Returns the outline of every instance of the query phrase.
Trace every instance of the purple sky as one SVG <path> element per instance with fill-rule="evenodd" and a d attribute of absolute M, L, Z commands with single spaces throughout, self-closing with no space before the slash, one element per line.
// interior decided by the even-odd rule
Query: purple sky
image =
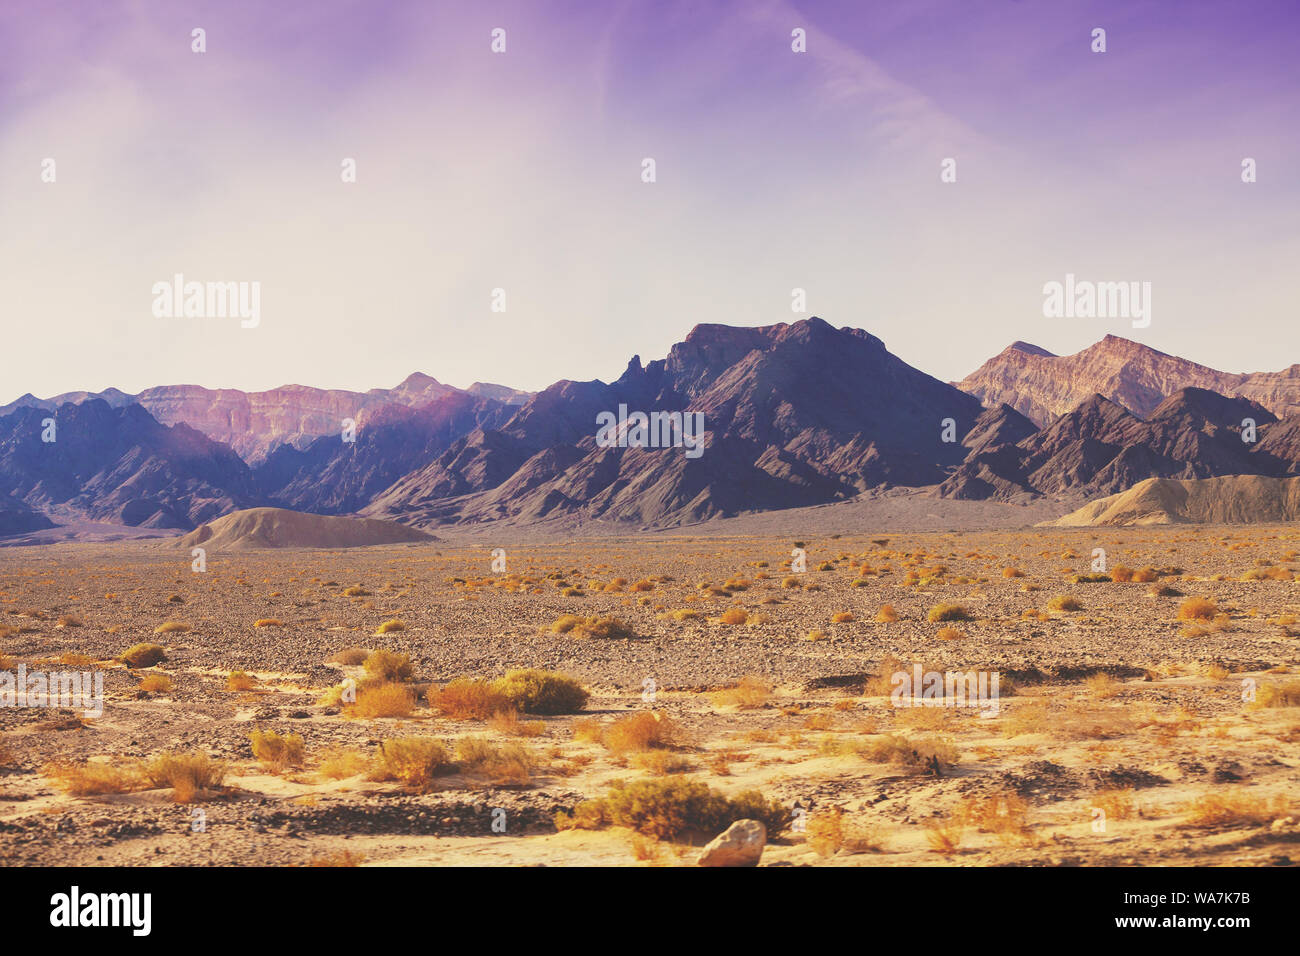
<path fill-rule="evenodd" d="M 1277 369 L 1300 360 L 1293 282 L 1300 257 L 1300 4 L 1293 2 L 917 2 L 625 3 L 117 2 L 6 4 L 0 11 L 0 308 L 9 363 L 1 403 L 21 394 L 182 382 L 261 389 L 289 382 L 360 389 L 393 384 L 417 368 L 462 387 L 478 379 L 537 389 L 559 378 L 615 378 L 633 353 L 657 359 L 699 321 L 752 325 L 792 320 L 790 289 L 806 288 L 809 314 L 872 331 L 905 360 L 943 379 L 957 379 L 1017 338 L 1071 353 L 1112 332 L 1230 371 Z M 151 314 L 151 286 L 181 271 L 189 279 L 260 281 L 262 322 L 252 330 L 229 318 L 160 319 Z M 1141 331 L 1124 319 L 1045 319 L 1041 286 L 1064 277 L 1152 282 L 1153 322 Z M 357 158 L 358 183 L 340 182 L 342 158 Z M 1242 158 L 1257 159 L 1259 182 L 1240 182 Z M 958 182 L 939 182 L 943 158 L 957 158 Z M 507 53 L 489 51 L 492 28 L 507 29 Z M 790 51 L 792 28 L 807 29 L 808 53 Z M 1107 53 L 1090 52 L 1092 28 L 1107 29 Z M 207 53 L 190 52 L 192 28 L 207 30 Z M 640 182 L 642 158 L 656 159 L 658 182 Z M 506 289 L 507 312 L 490 312 L 492 289 Z M 40 182 L 44 158 L 57 160 L 57 182 Z"/>

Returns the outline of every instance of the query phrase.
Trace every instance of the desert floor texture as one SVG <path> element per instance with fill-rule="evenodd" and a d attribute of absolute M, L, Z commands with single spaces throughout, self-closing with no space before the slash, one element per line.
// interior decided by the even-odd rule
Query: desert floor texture
<path fill-rule="evenodd" d="M 751 790 L 776 804 L 761 865 L 1289 865 L 1300 858 L 1300 579 L 1300 528 L 1232 526 L 791 536 L 637 535 L 571 544 L 456 541 L 337 551 L 253 551 L 209 554 L 204 572 L 169 541 L 0 549 L 0 670 L 103 672 L 103 714 L 45 707 L 0 707 L 0 865 L 691 865 L 713 833 L 690 815 L 702 785 L 729 799 Z M 890 695 L 890 674 L 922 670 L 998 672 L 998 715 L 967 706 L 897 707 Z M 572 675 L 591 695 L 578 713 L 526 713 L 493 682 L 519 668 Z M 641 785 L 647 798 L 622 817 L 583 805 Z M 141 643 L 161 646 L 164 659 L 124 652 Z M 492 571 L 492 546 L 504 546 L 506 571 Z M 805 549 L 807 571 L 790 570 L 794 547 Z M 1102 548 L 1106 572 L 1092 570 Z"/>

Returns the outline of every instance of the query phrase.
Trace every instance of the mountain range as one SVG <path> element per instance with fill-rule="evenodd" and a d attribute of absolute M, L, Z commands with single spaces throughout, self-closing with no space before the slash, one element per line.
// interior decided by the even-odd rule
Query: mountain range
<path fill-rule="evenodd" d="M 635 355 L 614 382 L 562 380 L 535 394 L 481 382 L 462 391 L 417 372 L 393 388 L 357 392 L 292 385 L 259 393 L 176 385 L 126 392 L 70 393 L 42 401 L 28 394 L 0 409 L 0 535 L 23 533 L 76 518 L 137 527 L 189 530 L 240 508 L 277 507 L 328 515 L 363 514 L 421 527 L 505 520 L 523 524 L 574 515 L 663 528 L 732 514 L 831 503 L 887 486 L 916 487 L 945 498 L 1020 501 L 1041 496 L 1066 498 L 1118 493 L 1147 478 L 1195 479 L 1244 473 L 1279 478 L 1300 474 L 1300 364 L 1278 373 L 1226 374 L 1112 335 L 1070 357 L 1017 341 L 959 383 L 944 383 L 903 362 L 868 332 L 809 319 L 757 328 L 699 324 L 662 359 L 644 363 Z M 620 409 L 660 416 L 703 415 L 704 453 L 695 458 L 680 447 L 643 447 L 625 431 L 618 442 L 596 442 L 596 416 Z"/>

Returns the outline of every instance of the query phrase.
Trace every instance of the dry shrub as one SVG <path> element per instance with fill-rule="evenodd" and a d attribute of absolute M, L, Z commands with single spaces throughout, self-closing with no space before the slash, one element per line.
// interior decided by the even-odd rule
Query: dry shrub
<path fill-rule="evenodd" d="M 511 742 L 499 744 L 482 737 L 467 737 L 459 740 L 456 745 L 456 757 L 459 770 L 466 775 L 485 779 L 495 785 L 527 783 L 534 762 L 527 749 L 517 743 Z"/>
<path fill-rule="evenodd" d="M 806 716 L 803 726 L 805 730 L 822 731 L 831 730 L 834 726 L 834 716 L 830 713 L 817 713 Z"/>
<path fill-rule="evenodd" d="M 843 808 L 838 806 L 810 815 L 806 823 L 807 845 L 822 857 L 828 857 L 843 849 L 851 853 L 873 852 L 880 849 L 881 842 L 875 828 L 861 821 L 850 818 Z"/>
<path fill-rule="evenodd" d="M 854 621 L 854 616 L 852 612 L 844 611 L 846 612 L 839 612 L 832 615 L 831 620 L 832 623 L 849 623 Z"/>
<path fill-rule="evenodd" d="M 1027 821 L 1028 805 L 1024 799 L 1013 792 L 1003 792 L 984 797 L 969 796 L 959 804 L 955 817 L 963 825 L 973 827 L 980 831 L 994 834 L 1000 842 L 1027 841 L 1029 837 Z"/>
<path fill-rule="evenodd" d="M 1075 596 L 1068 594 L 1063 594 L 1051 598 L 1048 603 L 1049 610 L 1068 612 L 1078 611 L 1082 609 L 1082 604 Z"/>
<path fill-rule="evenodd" d="M 942 627 L 937 633 L 936 638 L 943 641 L 948 641 L 960 639 L 964 637 L 963 632 L 957 628 L 951 627 Z"/>
<path fill-rule="evenodd" d="M 893 675 L 898 672 L 911 669 L 900 659 L 891 653 L 882 659 L 875 674 L 864 682 L 862 696 L 871 697 L 879 696 L 890 697 L 893 691 Z"/>
<path fill-rule="evenodd" d="M 485 720 L 500 712 L 510 709 L 510 702 L 504 694 L 495 688 L 493 682 L 461 678 L 450 682 L 443 687 L 431 686 L 426 697 L 430 707 L 447 717 L 459 720 L 477 719 Z"/>
<path fill-rule="evenodd" d="M 786 589 L 796 589 L 801 587 L 802 583 L 799 576 L 792 575 L 784 578 L 781 583 L 781 586 Z"/>
<path fill-rule="evenodd" d="M 371 596 L 371 592 L 360 585 L 347 587 L 342 593 L 344 596 L 353 597 L 360 597 Z"/>
<path fill-rule="evenodd" d="M 78 628 L 83 626 L 82 620 L 74 615 L 66 615 L 58 617 L 56 627 L 65 629 Z"/>
<path fill-rule="evenodd" d="M 576 679 L 558 673 L 537 669 L 512 670 L 493 684 L 495 689 L 504 696 L 513 708 L 523 713 L 542 715 L 555 715 L 579 712 L 588 700 L 589 694 Z"/>
<path fill-rule="evenodd" d="M 617 639 L 630 638 L 634 636 L 631 628 L 616 618 L 595 616 L 588 617 L 566 614 L 557 619 L 551 626 L 550 630 L 554 633 L 569 634 L 575 637 Z"/>
<path fill-rule="evenodd" d="M 1024 572 L 1018 568 L 1012 567 L 1007 567 L 1003 569 L 1002 574 L 1004 578 L 1019 578 L 1024 576 Z"/>
<path fill-rule="evenodd" d="M 1110 575 L 1112 581 L 1119 583 L 1127 583 L 1134 580 L 1135 571 L 1123 565 L 1116 565 L 1111 570 Z"/>
<path fill-rule="evenodd" d="M 950 741 L 940 738 L 924 738 L 910 739 L 901 735 L 881 735 L 864 743 L 859 750 L 862 756 L 870 762 L 896 764 L 912 772 L 943 772 L 959 760 L 959 753 Z"/>
<path fill-rule="evenodd" d="M 933 851 L 944 856 L 951 856 L 958 852 L 965 833 L 965 828 L 960 822 L 953 820 L 944 821 L 932 820 L 925 823 L 927 841 Z"/>
<path fill-rule="evenodd" d="M 57 761 L 44 766 L 43 773 L 50 777 L 67 793 L 74 796 L 88 796 L 124 793 L 139 789 L 144 786 L 140 767 L 135 762 L 114 760 L 110 763 L 95 761 L 76 762 L 68 761 Z"/>
<path fill-rule="evenodd" d="M 733 686 L 712 692 L 710 696 L 714 707 L 734 707 L 740 709 L 749 709 L 760 708 L 766 705 L 772 694 L 773 684 L 758 675 L 748 675 L 743 677 Z"/>
<path fill-rule="evenodd" d="M 951 621 L 963 621 L 970 620 L 971 616 L 967 609 L 959 605 L 948 603 L 942 603 L 932 607 L 928 613 L 928 620 L 932 623 Z"/>
<path fill-rule="evenodd" d="M 593 718 L 579 718 L 572 722 L 571 727 L 575 740 L 592 743 L 600 743 L 603 737 L 604 726 L 600 721 Z"/>
<path fill-rule="evenodd" d="M 894 607 L 889 604 L 885 604 L 880 607 L 876 617 L 876 621 L 882 623 L 893 623 L 899 621 L 899 616 Z"/>
<path fill-rule="evenodd" d="M 267 768 L 282 772 L 290 768 L 303 766 L 305 755 L 304 741 L 301 735 L 291 734 L 283 736 L 272 731 L 263 732 L 255 729 L 250 736 L 251 746 L 254 757 Z"/>
<path fill-rule="evenodd" d="M 214 760 L 205 753 L 197 752 L 187 754 L 175 752 L 158 755 L 147 763 L 144 772 L 151 786 L 155 788 L 171 787 L 173 791 L 173 801 L 180 803 L 190 803 L 199 792 L 217 789 L 221 786 L 227 771 L 226 765 L 222 762 Z"/>
<path fill-rule="evenodd" d="M 702 615 L 700 611 L 693 609 L 679 609 L 671 612 L 670 616 L 673 620 L 680 621 L 701 619 Z"/>
<path fill-rule="evenodd" d="M 1292 707 L 1300 706 L 1300 681 L 1290 681 L 1285 683 L 1264 683 L 1258 689 L 1253 707 L 1260 708 L 1269 708 Z"/>
<path fill-rule="evenodd" d="M 390 738 L 381 742 L 372 764 L 369 779 L 377 781 L 396 781 L 414 791 L 425 792 L 432 788 L 434 777 L 451 773 L 455 770 L 446 746 L 432 737 L 413 736 Z"/>
<path fill-rule="evenodd" d="M 687 757 L 664 750 L 650 750 L 631 754 L 629 761 L 631 766 L 655 776 L 663 776 L 687 772 L 693 769 L 693 764 Z"/>
<path fill-rule="evenodd" d="M 159 625 L 154 631 L 155 634 L 184 633 L 191 629 L 190 625 L 180 622 L 170 621 Z"/>
<path fill-rule="evenodd" d="M 546 732 L 546 724 L 542 720 L 530 721 L 521 721 L 516 711 L 512 709 L 506 709 L 495 712 L 488 721 L 488 725 L 492 730 L 509 736 L 530 737 L 538 737 Z"/>
<path fill-rule="evenodd" d="M 1215 600 L 1201 597 L 1191 597 L 1184 601 L 1179 607 L 1177 616 L 1179 620 L 1195 620 L 1212 621 L 1219 612 Z"/>
<path fill-rule="evenodd" d="M 248 691 L 257 687 L 258 683 L 257 679 L 243 670 L 230 672 L 227 679 L 226 688 L 227 691 L 238 692 Z"/>
<path fill-rule="evenodd" d="M 602 744 L 613 753 L 618 754 L 643 751 L 655 748 L 671 748 L 683 745 L 685 741 L 682 730 L 678 724 L 667 716 L 654 711 L 642 711 L 616 720 L 604 728 Z"/>
<path fill-rule="evenodd" d="M 370 654 L 367 650 L 357 647 L 350 647 L 339 651 L 327 658 L 327 663 L 335 663 L 343 665 L 352 666 L 359 665 L 363 663 Z"/>
<path fill-rule="evenodd" d="M 374 636 L 379 636 L 394 632 L 404 631 L 406 627 L 405 623 L 397 619 L 391 619 L 379 625 Z"/>
<path fill-rule="evenodd" d="M 763 823 L 770 838 L 789 826 L 790 812 L 775 801 L 768 802 L 758 791 L 748 791 L 729 798 L 710 788 L 705 783 L 682 776 L 671 776 L 663 779 L 646 779 L 611 788 L 605 797 L 579 803 L 572 816 L 561 812 L 556 815 L 557 828 L 597 829 L 608 826 L 624 826 L 656 839 L 669 840 L 687 836 L 711 838 L 740 819 L 755 819 Z"/>
<path fill-rule="evenodd" d="M 368 676 L 384 682 L 399 682 L 411 680 L 413 674 L 412 665 L 407 655 L 381 650 L 375 650 L 368 655 L 364 663 L 365 672 Z"/>
<path fill-rule="evenodd" d="M 140 690 L 147 693 L 168 692 L 174 689 L 174 684 L 168 675 L 156 672 L 144 675 L 139 686 Z"/>
<path fill-rule="evenodd" d="M 275 627 L 283 627 L 285 626 L 283 622 L 276 618 L 260 618 L 254 622 L 254 628 Z"/>
<path fill-rule="evenodd" d="M 1138 583 L 1148 583 L 1156 581 L 1159 577 L 1159 573 L 1155 568 L 1149 567 L 1145 567 L 1132 572 L 1131 581 Z"/>
<path fill-rule="evenodd" d="M 336 780 L 345 779 L 361 773 L 366 770 L 370 762 L 366 756 L 357 750 L 339 747 L 332 747 L 325 751 L 322 756 L 319 771 L 323 776 Z"/>
<path fill-rule="evenodd" d="M 1101 790 L 1093 794 L 1090 805 L 1100 809 L 1104 812 L 1106 821 L 1130 819 L 1137 812 L 1134 800 L 1134 792 L 1132 788 L 1114 788 Z"/>
<path fill-rule="evenodd" d="M 410 717 L 415 705 L 415 696 L 411 688 L 399 683 L 379 683 L 358 688 L 355 702 L 345 706 L 345 715 L 355 718 L 368 719 L 388 717 L 399 718 Z"/>
<path fill-rule="evenodd" d="M 1271 800 L 1246 794 L 1220 793 L 1205 794 L 1185 807 L 1188 817 L 1184 826 L 1203 828 L 1231 826 L 1257 826 L 1269 824 L 1274 820 L 1288 815 L 1288 799 L 1283 795 L 1278 795 Z"/>
<path fill-rule="evenodd" d="M 1115 697 L 1121 689 L 1121 683 L 1108 673 L 1098 672 L 1088 677 L 1084 682 L 1084 686 L 1090 695 L 1099 699 L 1110 699 Z"/>
<path fill-rule="evenodd" d="M 730 608 L 721 615 L 720 622 L 725 625 L 729 626 L 733 626 L 745 624 L 748 619 L 748 614 L 743 608 Z"/>
<path fill-rule="evenodd" d="M 153 666 L 166 659 L 164 648 L 159 645 L 151 643 L 141 643 L 132 646 L 121 653 L 117 659 L 129 667 L 138 668 Z"/>

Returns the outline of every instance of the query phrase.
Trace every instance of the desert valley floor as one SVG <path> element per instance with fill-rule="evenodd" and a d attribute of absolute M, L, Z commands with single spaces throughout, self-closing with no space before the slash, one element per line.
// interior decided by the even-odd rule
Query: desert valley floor
<path fill-rule="evenodd" d="M 699 783 L 730 799 L 751 790 L 776 803 L 762 865 L 1289 865 L 1300 858 L 1300 578 L 1300 527 L 1184 527 L 851 535 L 642 535 L 569 543 L 506 544 L 506 572 L 492 571 L 492 546 L 480 539 L 334 551 L 254 551 L 209 554 L 202 574 L 172 541 L 53 545 L 0 550 L 0 670 L 102 670 L 106 700 L 98 718 L 70 709 L 0 707 L 0 864 L 9 865 L 366 865 L 510 864 L 691 865 L 713 832 L 696 832 L 667 805 Z M 888 677 L 915 664 L 927 670 L 997 671 L 1002 682 L 996 717 L 970 707 L 892 707 Z M 518 668 L 571 674 L 591 695 L 578 713 L 516 713 L 498 679 Z M 610 798 L 651 780 L 639 808 Z M 806 573 L 789 568 L 797 544 L 807 551 Z M 1093 573 L 1094 548 L 1106 550 L 1107 574 Z"/>

